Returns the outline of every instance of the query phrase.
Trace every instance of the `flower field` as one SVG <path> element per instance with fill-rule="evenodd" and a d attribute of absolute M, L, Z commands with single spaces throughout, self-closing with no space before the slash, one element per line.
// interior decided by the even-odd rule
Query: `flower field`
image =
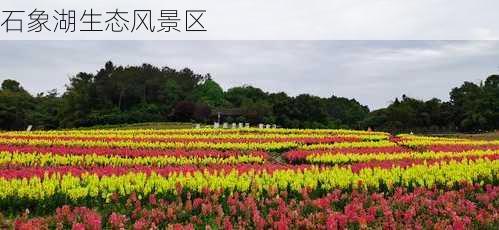
<path fill-rule="evenodd" d="M 413 229 L 496 229 L 499 223 L 499 141 L 484 141 L 404 135 L 392 136 L 387 133 L 347 130 L 245 129 L 174 129 L 170 130 L 84 130 L 17 132 L 0 132 L 0 223 L 2 227 L 21 229 L 273 229 Z"/>

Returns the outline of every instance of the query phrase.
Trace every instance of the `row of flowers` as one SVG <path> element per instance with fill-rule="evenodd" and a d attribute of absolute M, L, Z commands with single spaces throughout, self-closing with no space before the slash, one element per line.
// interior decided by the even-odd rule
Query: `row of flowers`
<path fill-rule="evenodd" d="M 325 138 L 329 137 L 350 138 L 356 138 L 364 140 L 375 140 L 388 139 L 389 136 L 384 134 L 367 133 L 359 134 L 341 134 L 319 133 L 315 134 L 297 133 L 282 134 L 278 133 L 219 133 L 215 131 L 208 133 L 184 133 L 162 134 L 152 133 L 148 134 L 140 133 L 89 133 L 81 132 L 68 133 L 61 131 L 57 132 L 0 132 L 0 138 L 13 138 L 17 137 L 34 138 L 66 138 L 70 137 L 77 138 L 99 138 L 103 139 L 107 138 L 150 139 L 169 139 L 173 138 L 184 139 L 268 139 L 291 138 Z"/>
<path fill-rule="evenodd" d="M 390 141 L 386 141 L 383 140 L 379 141 L 373 141 L 353 142 L 349 142 L 327 143 L 314 144 L 306 145 L 302 145 L 298 146 L 297 145 L 298 149 L 305 150 L 328 149 L 349 148 L 368 148 L 373 147 L 377 148 L 388 147 L 398 147 L 397 143 Z"/>
<path fill-rule="evenodd" d="M 357 173 L 364 169 L 404 169 L 419 165 L 424 165 L 428 166 L 435 165 L 441 165 L 458 162 L 471 164 L 478 160 L 479 161 L 483 160 L 494 161 L 499 159 L 499 155 L 490 155 L 492 156 L 480 157 L 473 156 L 463 157 L 451 157 L 435 159 L 411 159 L 391 160 L 373 161 L 353 163 L 348 165 L 337 165 L 333 167 L 330 166 L 305 164 L 293 165 L 269 163 L 259 164 L 248 164 L 224 165 L 220 164 L 200 165 L 171 165 L 158 167 L 156 166 L 138 165 L 122 166 L 87 166 L 83 167 L 77 166 L 50 166 L 42 167 L 38 166 L 6 165 L 0 167 L 0 178 L 8 179 L 19 178 L 27 178 L 51 176 L 57 174 L 64 174 L 76 176 L 80 176 L 86 174 L 94 174 L 100 177 L 104 176 L 123 175 L 130 172 L 150 174 L 155 173 L 166 177 L 172 174 L 188 174 L 203 173 L 219 175 L 235 172 L 239 174 L 258 174 L 263 172 L 271 174 L 277 171 L 303 171 L 313 169 L 323 170 L 334 168 L 341 168 L 350 169 L 353 173 Z"/>
<path fill-rule="evenodd" d="M 464 141 L 469 140 L 471 139 L 452 137 L 427 136 L 408 134 L 400 134 L 396 136 L 402 140 L 417 140 L 436 141 Z"/>
<path fill-rule="evenodd" d="M 440 152 L 458 152 L 474 150 L 499 150 L 499 145 L 430 145 L 425 147 L 424 149 L 431 151 Z"/>
<path fill-rule="evenodd" d="M 297 147 L 301 144 L 294 142 L 283 142 L 253 143 L 249 142 L 245 143 L 233 143 L 227 142 L 223 143 L 215 142 L 145 142 L 123 141 L 117 141 L 113 142 L 103 141 L 61 140 L 48 140 L 26 139 L 0 139 L 0 145 L 31 146 L 48 147 L 53 146 L 76 147 L 116 148 L 145 149 L 203 149 L 226 150 L 255 150 L 278 151 L 283 151 Z"/>
<path fill-rule="evenodd" d="M 35 138 L 0 138 L 0 151 L 10 149 L 35 148 L 45 148 L 74 149 L 79 153 L 78 149 L 93 149 L 88 151 L 107 152 L 114 152 L 113 148 L 130 149 L 126 151 L 131 151 L 141 149 L 136 152 L 156 150 L 198 149 L 217 150 L 251 150 L 284 151 L 290 149 L 296 148 L 300 150 L 327 150 L 333 152 L 345 152 L 347 151 L 372 153 L 395 152 L 405 152 L 415 148 L 421 151 L 436 151 L 454 152 L 476 150 L 499 150 L 499 142 L 489 141 L 467 141 L 456 143 L 441 142 L 433 141 L 421 148 L 421 143 L 425 144 L 426 142 L 416 141 L 417 145 L 407 144 L 410 142 L 404 142 L 400 144 L 392 141 L 365 141 L 343 142 L 347 139 L 339 139 L 335 137 L 330 138 L 308 139 L 301 139 L 301 143 L 297 140 L 287 139 L 286 141 L 270 139 L 263 142 L 243 142 L 249 139 L 243 139 L 239 142 L 231 142 L 217 141 L 214 139 L 200 139 L 190 143 L 186 140 L 178 142 L 159 142 L 139 141 L 81 140 L 62 139 L 54 138 L 43 139 Z M 295 152 L 287 155 L 302 155 Z M 138 154 L 135 155 L 148 156 L 149 154 Z M 322 141 L 331 143 L 317 143 Z"/>
<path fill-rule="evenodd" d="M 363 147 L 364 146 L 356 147 L 338 147 L 338 143 L 336 148 L 331 147 L 329 148 L 319 148 L 314 146 L 316 145 L 307 146 L 308 148 L 304 148 L 296 150 L 291 150 L 283 154 L 284 158 L 291 162 L 301 161 L 305 160 L 308 156 L 313 155 L 320 155 L 324 154 L 328 155 L 345 154 L 353 154 L 357 155 L 362 154 L 383 154 L 402 153 L 406 153 L 415 152 L 415 150 L 407 147 L 395 145 L 389 146 L 371 147 L 373 146 Z M 426 147 L 428 148 L 421 149 L 421 152 L 429 151 L 434 152 L 454 152 L 456 153 L 470 151 L 499 151 L 499 145 L 431 145 Z M 385 143 L 380 144 L 384 145 Z"/>
<path fill-rule="evenodd" d="M 457 157 L 486 157 L 499 155 L 499 150 L 474 150 L 458 152 L 435 152 L 431 151 L 419 152 L 410 152 L 406 151 L 396 152 L 400 149 L 392 148 L 388 148 L 389 152 L 377 152 L 363 151 L 359 153 L 355 152 L 332 152 L 324 151 L 320 152 L 316 151 L 291 151 L 284 154 L 284 159 L 291 163 L 302 163 L 325 164 L 345 164 L 357 162 L 379 161 L 386 160 L 415 159 L 435 159 Z"/>
<path fill-rule="evenodd" d="M 399 187 L 392 193 L 370 193 L 354 191 L 346 192 L 335 190 L 323 196 L 315 197 L 307 190 L 301 190 L 298 196 L 293 196 L 287 192 L 272 190 L 262 199 L 251 194 L 241 193 L 226 194 L 216 191 L 205 191 L 201 196 L 195 197 L 188 191 L 174 199 L 167 199 L 153 195 L 143 198 L 134 193 L 124 198 L 115 193 L 111 197 L 112 202 L 103 204 L 100 212 L 90 208 L 65 205 L 56 209 L 55 213 L 42 217 L 34 217 L 29 211 L 25 211 L 18 219 L 4 223 L 5 225 L 17 229 L 90 229 L 94 230 L 107 229 L 224 229 L 228 230 L 239 229 L 342 229 L 350 228 L 357 229 L 464 229 L 476 228 L 480 229 L 495 228 L 499 223 L 498 207 L 499 197 L 499 186 L 467 185 L 456 191 L 442 191 L 435 189 L 416 189 L 412 192 Z"/>
<path fill-rule="evenodd" d="M 197 165 L 218 164 L 260 163 L 263 163 L 269 156 L 263 152 L 256 152 L 252 153 L 220 157 L 212 156 L 198 156 L 194 155 L 188 156 L 160 156 L 138 157 L 131 158 L 127 157 L 98 155 L 94 154 L 80 155 L 65 155 L 45 153 L 42 154 L 38 153 L 0 152 L 0 166 L 11 165 L 36 166 L 52 166 L 63 165 L 86 166 L 104 166 L 108 165 L 113 166 L 142 165 L 160 166 L 171 165 L 182 165 L 193 164 Z"/>
<path fill-rule="evenodd" d="M 398 135 L 396 142 L 404 146 L 415 148 L 427 148 L 430 146 L 479 146 L 499 146 L 499 140 L 489 140 L 491 141 L 483 140 L 475 140 L 456 138 L 435 137 L 427 136 L 403 135 Z"/>
<path fill-rule="evenodd" d="M 254 128 L 232 129 L 216 129 L 205 128 L 201 129 L 124 129 L 120 130 L 106 129 L 76 130 L 62 130 L 40 131 L 32 131 L 31 134 L 54 135 L 76 135 L 80 134 L 89 135 L 116 135 L 114 134 L 124 135 L 128 134 L 135 135 L 211 135 L 209 134 L 219 135 L 231 134 L 242 135 L 252 134 L 259 135 L 269 135 L 276 134 L 289 135 L 298 134 L 310 136 L 317 135 L 380 135 L 389 136 L 389 134 L 384 132 L 379 132 L 355 130 L 337 129 L 260 129 Z M 25 132 L 6 132 L 11 133 L 23 134 Z"/>
<path fill-rule="evenodd" d="M 364 138 L 353 136 L 342 136 L 320 137 L 271 137 L 239 138 L 241 137 L 233 138 L 226 138 L 218 137 L 214 138 L 204 137 L 141 137 L 100 137 L 86 136 L 82 137 L 64 136 L 59 137 L 45 136 L 32 136 L 28 135 L 24 136 L 0 136 L 0 139 L 9 140 L 30 140 L 71 141 L 82 141 L 127 142 L 173 142 L 184 143 L 195 142 L 218 143 L 260 143 L 283 142 L 291 142 L 307 144 L 322 143 L 351 142 L 378 140 L 377 136 L 371 136 Z"/>
<path fill-rule="evenodd" d="M 455 184 L 461 182 L 498 184 L 499 163 L 498 159 L 478 158 L 477 159 L 447 160 L 435 161 L 431 163 L 421 162 L 417 164 L 400 161 L 401 166 L 405 163 L 408 167 L 398 167 L 392 164 L 390 168 L 372 167 L 365 162 L 364 168 L 338 167 L 291 166 L 279 165 L 261 165 L 213 166 L 211 170 L 199 168 L 194 166 L 176 167 L 162 167 L 158 168 L 150 167 L 96 167 L 90 168 L 68 167 L 43 168 L 31 167 L 20 167 L 0 170 L 0 199 L 4 207 L 12 206 L 12 202 L 16 202 L 20 200 L 39 201 L 51 201 L 55 197 L 62 197 L 73 202 L 80 202 L 87 199 L 95 200 L 102 199 L 108 200 L 111 194 L 116 193 L 125 196 L 135 192 L 139 194 L 146 195 L 153 193 L 160 195 L 175 193 L 175 187 L 179 185 L 187 189 L 200 192 L 204 189 L 221 190 L 228 192 L 240 191 L 261 194 L 273 188 L 280 190 L 299 191 L 304 188 L 316 191 L 330 191 L 335 188 L 346 190 L 358 188 L 366 190 L 383 191 L 390 191 L 397 187 L 435 187 L 452 188 Z M 28 202 L 14 203 L 19 206 Z"/>
<path fill-rule="evenodd" d="M 84 148 L 84 147 L 49 146 L 29 146 L 7 145 L 0 145 L 0 152 L 8 152 L 12 153 L 16 152 L 29 153 L 52 154 L 57 155 L 88 155 L 109 156 L 132 157 L 130 158 L 139 157 L 156 157 L 160 156 L 171 157 L 202 157 L 224 158 L 245 155 L 261 156 L 263 158 L 268 158 L 268 153 L 261 151 L 236 151 L 204 150 L 169 149 L 141 149 L 119 148 L 91 147 Z"/>
<path fill-rule="evenodd" d="M 398 146 L 389 146 L 387 147 L 341 147 L 325 149 L 319 149 L 305 150 L 301 149 L 295 150 L 290 150 L 283 154 L 284 159 L 291 163 L 301 163 L 305 162 L 306 158 L 311 155 L 330 154 L 376 154 L 401 153 L 410 152 L 413 150 Z M 1 145 L 0 148 L 1 151 Z"/>
<path fill-rule="evenodd" d="M 429 146 L 448 145 L 478 146 L 498 146 L 499 144 L 499 140 L 490 141 L 474 140 L 457 140 L 459 141 L 453 140 L 408 140 L 406 141 L 401 141 L 400 144 L 413 148 Z"/>

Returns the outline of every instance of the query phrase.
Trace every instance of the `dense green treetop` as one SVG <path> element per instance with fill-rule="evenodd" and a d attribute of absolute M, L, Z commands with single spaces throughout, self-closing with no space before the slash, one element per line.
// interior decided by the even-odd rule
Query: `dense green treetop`
<path fill-rule="evenodd" d="M 369 128 L 393 132 L 409 131 L 420 132 L 462 131 L 473 132 L 492 130 L 499 128 L 499 75 L 491 75 L 478 85 L 468 81 L 450 91 L 450 101 L 444 103 L 438 99 L 424 101 L 404 96 L 395 99 L 388 107 L 369 112 L 368 107 L 353 99 L 335 96 L 325 98 L 304 94 L 293 97 L 283 92 L 269 93 L 255 87 L 246 85 L 225 90 L 208 74 L 200 75 L 187 68 L 180 70 L 165 67 L 161 68 L 146 64 L 139 66 L 115 66 L 112 62 L 108 62 L 94 74 L 81 72 L 72 77 L 64 93 L 58 94 L 55 90 L 32 96 L 16 81 L 8 79 L 3 81 L 0 90 L 0 129 L 13 130 L 25 129 L 27 125 L 32 124 L 38 129 L 50 129 L 112 124 L 163 121 L 188 121 L 209 123 L 218 120 L 219 113 L 223 122 L 275 123 L 283 127 L 298 128 L 344 128 L 365 129 Z"/>

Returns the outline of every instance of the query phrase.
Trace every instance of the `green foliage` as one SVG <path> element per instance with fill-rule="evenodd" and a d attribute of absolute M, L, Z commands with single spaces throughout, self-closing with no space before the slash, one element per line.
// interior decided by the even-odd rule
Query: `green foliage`
<path fill-rule="evenodd" d="M 265 99 L 268 95 L 264 92 L 261 89 L 250 86 L 241 86 L 243 87 L 238 87 L 230 88 L 225 94 L 225 99 L 231 103 L 234 107 L 241 107 L 248 103 L 255 102 Z"/>
<path fill-rule="evenodd" d="M 58 95 L 57 90 L 52 90 L 46 93 L 41 93 L 37 95 L 34 99 L 36 103 L 35 104 L 34 109 L 31 113 L 32 123 L 36 129 L 45 129 L 43 130 L 51 129 L 55 129 L 59 127 L 59 120 L 58 116 L 61 111 L 62 99 Z"/>
<path fill-rule="evenodd" d="M 217 107 L 221 106 L 224 102 L 224 93 L 222 88 L 214 81 L 210 79 L 206 79 L 203 83 L 199 85 L 194 89 L 193 96 L 199 101 L 208 105 L 212 107 Z"/>
<path fill-rule="evenodd" d="M 381 130 L 393 132 L 406 132 L 410 131 L 419 132 L 453 132 L 457 131 L 468 132 L 480 132 L 493 130 L 499 128 L 499 75 L 491 75 L 486 79 L 485 83 L 479 85 L 469 82 L 465 82 L 459 87 L 452 89 L 449 102 L 442 102 L 437 99 L 432 99 L 427 101 L 423 101 L 403 96 L 401 102 L 397 99 L 386 108 L 371 112 L 368 116 L 362 123 L 363 128 L 370 127 Z"/>
<path fill-rule="evenodd" d="M 167 121 L 178 102 L 193 99 L 194 91 L 205 79 L 209 79 L 209 76 L 202 76 L 194 73 L 188 69 L 178 71 L 165 67 L 161 69 L 148 64 L 140 66 L 115 66 L 110 61 L 95 75 L 81 72 L 71 79 L 66 91 L 62 97 L 64 102 L 61 114 L 61 127 L 74 127 L 98 125 L 158 121 Z"/>
<path fill-rule="evenodd" d="M 1 85 L 1 90 L 5 92 L 6 91 L 14 93 L 23 93 L 27 92 L 20 86 L 20 83 L 14 80 L 8 79 L 7 79 L 3 81 Z"/>
<path fill-rule="evenodd" d="M 2 88 L 0 91 L 0 128 L 8 130 L 25 129 L 27 125 L 31 122 L 32 118 L 30 117 L 33 110 L 35 106 L 35 102 L 33 97 L 22 88 L 19 83 L 13 80 L 5 80 L 2 84 Z"/>
<path fill-rule="evenodd" d="M 403 95 L 400 101 L 397 97 L 388 107 L 370 112 L 368 108 L 354 99 L 333 96 L 325 98 L 304 94 L 292 97 L 284 93 L 268 93 L 258 88 L 246 85 L 229 89 L 225 92 L 210 76 L 197 74 L 189 69 L 176 70 L 167 67 L 159 68 L 146 63 L 140 66 L 115 66 L 112 62 L 108 62 L 95 74 L 81 72 L 72 77 L 65 92 L 61 95 L 53 91 L 32 96 L 15 80 L 6 80 L 2 83 L 0 91 L 0 129 L 21 130 L 31 124 L 36 129 L 47 129 L 85 127 L 100 125 L 113 127 L 120 124 L 173 121 L 210 123 L 217 120 L 217 113 L 222 112 L 222 122 L 251 123 L 274 123 L 283 127 L 296 128 L 345 128 L 382 130 L 392 132 L 431 132 L 454 131 L 477 132 L 497 129 L 499 125 L 499 75 L 492 75 L 479 85 L 466 81 L 462 86 L 451 89 L 449 102 L 443 102 L 437 99 L 422 101 Z"/>

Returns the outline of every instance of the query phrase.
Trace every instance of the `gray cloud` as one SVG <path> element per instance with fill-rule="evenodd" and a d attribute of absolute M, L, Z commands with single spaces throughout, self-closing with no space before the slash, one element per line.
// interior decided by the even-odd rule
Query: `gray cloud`
<path fill-rule="evenodd" d="M 34 93 L 56 88 L 62 91 L 69 77 L 80 71 L 95 73 L 108 59 L 119 65 L 137 65 L 145 63 L 176 68 L 188 67 L 201 74 L 210 73 L 225 89 L 244 84 L 250 84 L 271 92 L 284 91 L 291 95 L 306 93 L 327 97 L 333 94 L 356 99 L 372 108 L 379 108 L 387 105 L 391 100 L 404 94 L 422 99 L 434 97 L 447 100 L 449 90 L 465 81 L 480 81 L 493 72 L 497 72 L 499 65 L 499 42 L 495 41 L 0 41 L 0 81 L 10 77 L 21 82 L 25 88 Z"/>

